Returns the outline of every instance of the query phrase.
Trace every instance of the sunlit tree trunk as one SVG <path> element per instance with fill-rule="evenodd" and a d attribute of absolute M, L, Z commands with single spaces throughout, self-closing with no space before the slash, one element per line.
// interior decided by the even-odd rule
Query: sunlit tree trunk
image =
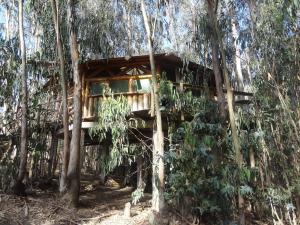
<path fill-rule="evenodd" d="M 221 116 L 225 118 L 225 99 L 222 87 L 222 75 L 220 67 L 219 53 L 218 46 L 218 40 L 216 32 L 211 32 L 210 40 L 211 38 L 212 58 L 213 68 L 215 79 L 216 89 L 219 106 Z M 210 27 L 213 31 L 214 29 L 214 24 L 215 24 L 217 20 L 216 9 L 217 8 L 215 0 L 207 0 L 208 12 Z"/>
<path fill-rule="evenodd" d="M 26 58 L 26 50 L 24 38 L 23 14 L 23 0 L 19 0 L 18 2 L 19 8 L 19 36 L 20 40 L 21 58 L 22 62 L 21 66 L 21 70 L 22 92 L 22 101 L 21 106 L 22 110 L 21 127 L 21 133 L 20 154 L 20 162 L 18 176 L 17 180 L 17 184 L 21 184 L 23 181 L 24 177 L 26 173 L 27 157 L 27 144 L 28 140 L 27 135 L 27 116 L 28 104 L 27 99 L 28 95 L 27 84 Z"/>
<path fill-rule="evenodd" d="M 155 31 L 151 32 L 148 18 L 145 7 L 145 4 L 143 0 L 141 0 L 141 10 L 143 15 L 144 23 L 148 38 L 148 44 L 150 60 L 152 76 L 152 83 L 154 103 L 156 122 L 156 127 L 153 133 L 153 173 L 152 182 L 153 186 L 152 195 L 152 209 L 160 213 L 164 208 L 165 203 L 164 202 L 164 195 L 163 197 L 164 189 L 164 164 L 163 160 L 164 152 L 164 139 L 162 125 L 162 118 L 160 109 L 159 104 L 159 98 L 157 76 L 157 72 L 155 63 L 154 59 L 153 44 L 153 40 L 152 35 Z"/>
<path fill-rule="evenodd" d="M 10 39 L 10 35 L 11 31 L 10 30 L 10 26 L 11 12 L 10 5 L 7 5 L 5 13 L 6 17 L 5 30 L 5 39 L 8 40 Z"/>
<path fill-rule="evenodd" d="M 74 83 L 74 92 L 73 96 L 74 100 L 74 114 L 72 134 L 71 144 L 70 161 L 69 161 L 67 177 L 68 181 L 68 186 L 67 195 L 69 199 L 72 206 L 78 206 L 79 201 L 80 181 L 80 151 L 81 147 L 80 143 L 81 137 L 82 108 L 82 83 L 79 72 L 79 57 L 77 40 L 77 36 L 75 24 L 75 0 L 68 0 L 68 22 L 70 39 L 69 40 L 72 62 L 73 75 Z"/>
<path fill-rule="evenodd" d="M 51 0 L 54 27 L 55 27 L 57 47 L 60 66 L 60 78 L 62 98 L 63 110 L 63 122 L 64 138 L 64 142 L 62 158 L 62 168 L 60 180 L 60 185 L 59 190 L 62 194 L 66 189 L 66 178 L 69 160 L 70 155 L 69 136 L 69 122 L 67 92 L 67 79 L 65 69 L 65 62 L 63 48 L 60 31 L 60 25 L 59 6 L 58 2 L 55 0 Z"/>
<path fill-rule="evenodd" d="M 241 56 L 240 51 L 238 45 L 238 40 L 237 42 L 238 37 L 237 22 L 236 20 L 235 9 L 231 7 L 230 10 L 231 20 L 231 24 L 233 39 L 233 46 L 235 53 L 234 59 L 235 65 L 235 71 L 237 79 L 238 85 L 239 90 L 242 91 L 244 90 L 244 81 L 242 71 L 241 60 Z"/>
<path fill-rule="evenodd" d="M 225 83 L 225 85 L 227 92 L 227 99 L 229 115 L 230 125 L 231 126 L 232 138 L 233 145 L 236 155 L 236 163 L 241 170 L 243 162 L 243 157 L 241 153 L 241 147 L 238 136 L 237 129 L 235 122 L 235 116 L 234 107 L 233 100 L 234 102 L 233 90 L 230 83 L 229 76 L 227 71 L 226 60 L 225 50 L 223 45 L 223 41 L 221 37 L 220 32 L 219 26 L 216 17 L 213 24 L 213 32 L 217 38 L 217 44 L 220 48 L 222 61 L 222 66 Z M 245 223 L 244 206 L 244 200 L 239 191 L 238 192 L 238 197 L 239 219 L 239 223 L 242 225 L 246 224 Z M 215 9 L 217 9 L 217 5 L 215 5 Z"/>

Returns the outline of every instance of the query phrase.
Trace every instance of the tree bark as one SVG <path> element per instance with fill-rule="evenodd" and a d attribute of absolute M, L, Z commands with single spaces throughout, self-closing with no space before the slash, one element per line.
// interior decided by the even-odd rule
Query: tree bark
<path fill-rule="evenodd" d="M 55 170 L 54 166 L 55 164 L 57 152 L 58 140 L 58 138 L 54 132 L 52 132 L 51 135 L 51 144 L 49 150 L 50 156 L 48 162 L 48 178 L 52 178 L 54 174 Z"/>
<path fill-rule="evenodd" d="M 69 122 L 67 92 L 67 79 L 65 69 L 65 61 L 64 57 L 63 46 L 60 31 L 59 6 L 57 1 L 55 0 L 51 0 L 54 27 L 55 27 L 57 47 L 60 66 L 60 78 L 62 98 L 63 108 L 63 122 L 64 138 L 64 142 L 62 158 L 62 168 L 60 180 L 60 185 L 59 189 L 60 193 L 62 193 L 66 191 L 66 178 L 69 161 L 70 154 L 69 137 Z"/>
<path fill-rule="evenodd" d="M 216 9 L 217 8 L 215 0 L 207 0 L 208 12 L 210 27 L 212 31 L 210 39 L 211 39 L 212 57 L 213 68 L 215 79 L 216 88 L 219 107 L 220 113 L 223 118 L 225 117 L 225 99 L 222 87 L 222 75 L 220 67 L 219 53 L 218 46 L 218 38 L 216 32 L 214 31 L 215 29 L 214 24 L 215 24 L 217 20 Z"/>
<path fill-rule="evenodd" d="M 144 0 L 141 0 L 141 10 L 143 15 L 144 23 L 148 38 L 148 43 L 150 63 L 151 67 L 152 79 L 152 85 L 154 102 L 154 106 L 156 121 L 156 128 L 153 132 L 153 173 L 152 182 L 153 186 L 152 197 L 152 209 L 158 212 L 162 212 L 165 204 L 163 195 L 164 191 L 164 164 L 163 160 L 164 152 L 164 139 L 162 125 L 162 118 L 160 109 L 158 88 L 157 73 L 156 67 L 154 59 L 153 45 L 153 41 L 152 34 L 156 33 L 153 30 L 151 33 L 148 17 L 146 12 Z"/>
<path fill-rule="evenodd" d="M 79 57 L 77 39 L 77 34 L 75 24 L 75 0 L 68 0 L 68 22 L 70 37 L 69 41 L 72 61 L 73 76 L 74 82 L 74 91 L 73 95 L 74 103 L 74 113 L 72 135 L 71 144 L 70 161 L 69 161 L 67 177 L 68 181 L 68 188 L 67 195 L 69 198 L 71 206 L 78 206 L 79 201 L 80 181 L 80 152 L 81 144 L 80 146 L 81 134 L 82 110 L 82 83 L 81 78 L 79 72 Z"/>
<path fill-rule="evenodd" d="M 235 71 L 237 79 L 239 92 L 240 91 L 244 91 L 244 81 L 242 72 L 241 59 L 240 51 L 238 47 L 238 43 L 237 41 L 238 37 L 237 24 L 235 12 L 235 9 L 231 7 L 230 10 L 231 20 L 231 24 L 233 39 L 233 47 L 235 51 L 234 61 L 235 63 Z"/>
<path fill-rule="evenodd" d="M 235 123 L 235 117 L 233 101 L 233 91 L 230 82 L 227 70 L 226 63 L 226 57 L 222 39 L 219 30 L 219 26 L 216 17 L 215 17 L 213 25 L 213 33 L 216 33 L 213 36 L 217 37 L 217 41 L 216 46 L 220 48 L 222 61 L 223 71 L 225 82 L 225 86 L 227 90 L 227 97 L 229 116 L 230 123 L 232 135 L 232 140 L 234 148 L 236 155 L 236 162 L 239 168 L 243 167 L 242 166 L 243 161 L 243 157 L 241 153 L 241 147 L 239 141 L 236 124 Z M 244 200 L 239 191 L 238 192 L 238 198 L 239 216 L 240 224 L 243 225 L 245 224 L 244 205 Z M 217 5 L 214 6 L 217 8 Z"/>
<path fill-rule="evenodd" d="M 26 50 L 24 38 L 23 12 L 23 0 L 18 0 L 19 6 L 19 36 L 20 40 L 21 58 L 22 62 L 21 66 L 22 94 L 22 105 L 21 132 L 20 154 L 20 160 L 19 171 L 17 181 L 18 184 L 22 183 L 23 180 L 26 173 L 27 157 L 27 141 L 28 143 L 27 134 L 27 114 L 28 104 L 27 100 L 28 96 L 27 83 L 26 59 Z"/>

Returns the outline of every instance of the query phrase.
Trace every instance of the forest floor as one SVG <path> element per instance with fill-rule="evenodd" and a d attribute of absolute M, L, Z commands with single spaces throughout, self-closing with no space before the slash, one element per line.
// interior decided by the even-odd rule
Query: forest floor
<path fill-rule="evenodd" d="M 131 194 L 134 188 L 128 187 L 121 188 L 112 178 L 104 185 L 99 184 L 101 182 L 93 181 L 89 178 L 82 180 L 82 185 L 80 197 L 80 206 L 76 209 L 69 208 L 66 203 L 58 196 L 57 191 L 42 188 L 36 188 L 32 189 L 31 194 L 26 197 L 19 197 L 12 195 L 0 194 L 0 225 L 58 225 L 62 224 L 101 225 L 148 225 L 148 219 L 150 211 L 151 198 L 151 194 L 145 194 L 140 203 L 131 207 L 131 217 L 123 216 L 125 204 L 132 201 Z"/>
<path fill-rule="evenodd" d="M 66 203 L 58 196 L 57 191 L 50 190 L 46 187 L 38 188 L 33 188 L 29 196 L 22 197 L 0 194 L 0 225 L 54 225 L 67 224 L 98 225 L 112 225 L 116 224 L 125 225 L 147 225 L 150 211 L 150 194 L 145 194 L 141 202 L 131 207 L 131 217 L 124 217 L 124 208 L 126 203 L 132 201 L 131 194 L 134 188 L 128 187 L 121 188 L 118 183 L 111 179 L 105 185 L 101 185 L 99 181 L 95 180 L 91 181 L 91 178 L 85 177 L 81 183 L 80 206 L 76 209 L 69 208 Z"/>

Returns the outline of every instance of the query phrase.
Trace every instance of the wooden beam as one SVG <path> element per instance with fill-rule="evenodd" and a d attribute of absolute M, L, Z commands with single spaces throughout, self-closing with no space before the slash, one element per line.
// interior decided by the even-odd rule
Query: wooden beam
<path fill-rule="evenodd" d="M 244 92 L 240 91 L 234 91 L 233 89 L 233 93 L 236 95 L 249 96 L 253 96 L 253 93 Z M 227 90 L 225 89 L 222 90 L 224 91 L 222 92 L 227 93 Z"/>
<path fill-rule="evenodd" d="M 122 80 L 139 79 L 149 79 L 153 76 L 151 74 L 143 75 L 131 75 L 125 74 L 122 76 L 105 77 L 98 77 L 90 78 L 86 78 L 87 81 L 98 81 L 109 80 L 107 81 L 112 80 Z"/>

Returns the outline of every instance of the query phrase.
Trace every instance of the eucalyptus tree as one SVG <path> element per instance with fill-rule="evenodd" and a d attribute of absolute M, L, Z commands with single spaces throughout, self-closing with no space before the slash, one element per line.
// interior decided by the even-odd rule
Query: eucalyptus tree
<path fill-rule="evenodd" d="M 225 117 L 225 99 L 223 91 L 222 82 L 222 74 L 220 66 L 219 53 L 219 46 L 217 32 L 219 32 L 216 28 L 217 18 L 217 14 L 218 1 L 212 0 L 207 0 L 207 14 L 208 12 L 210 30 L 212 31 L 210 36 L 211 44 L 212 60 L 213 68 L 215 79 L 217 95 L 217 97 L 219 105 L 220 113 L 222 117 Z"/>
<path fill-rule="evenodd" d="M 70 202 L 73 206 L 77 206 L 79 201 L 80 183 L 80 150 L 82 114 L 82 80 L 79 73 L 79 56 L 77 38 L 76 15 L 76 4 L 75 0 L 68 0 L 68 15 L 69 39 L 69 43 L 71 54 L 74 85 L 73 101 L 74 103 L 74 114 L 73 123 L 72 136 L 70 150 L 70 160 L 69 160 L 67 177 L 68 181 L 68 187 L 67 194 L 69 198 Z"/>
<path fill-rule="evenodd" d="M 60 70 L 60 78 L 62 98 L 63 108 L 63 119 L 64 139 L 64 143 L 62 163 L 62 168 L 60 182 L 60 192 L 64 192 L 66 188 L 67 178 L 68 167 L 70 154 L 69 143 L 69 122 L 68 107 L 67 80 L 67 76 L 65 66 L 65 60 L 63 48 L 63 44 L 60 31 L 60 19 L 59 2 L 55 0 L 52 0 L 51 2 L 53 17 L 53 22 L 56 34 L 56 39 Z"/>
<path fill-rule="evenodd" d="M 257 129 L 261 134 L 258 139 L 261 151 L 257 156 L 263 159 L 259 166 L 263 172 L 261 175 L 261 185 L 269 187 L 275 185 L 275 191 L 278 191 L 277 196 L 282 196 L 281 190 L 285 190 L 288 194 L 289 201 L 296 203 L 298 214 L 300 208 L 299 193 L 298 189 L 299 185 L 299 169 L 298 165 L 300 144 L 299 132 L 300 124 L 296 121 L 300 121 L 299 106 L 300 87 L 299 70 L 299 51 L 300 47 L 299 22 L 300 18 L 299 15 L 300 5 L 298 1 L 281 1 L 275 2 L 267 0 L 253 5 L 253 1 L 248 1 L 251 12 L 251 17 L 254 21 L 251 22 L 252 39 L 252 60 L 251 69 L 256 76 L 254 80 L 255 100 L 254 104 L 255 120 L 258 124 Z M 281 202 L 280 209 L 284 210 L 285 203 Z M 261 21 L 257 24 L 255 21 Z"/>
<path fill-rule="evenodd" d="M 223 92 L 221 78 L 222 77 L 221 73 L 220 62 L 218 56 L 220 51 L 222 62 L 222 70 L 224 78 L 227 95 L 227 100 L 229 116 L 230 125 L 232 134 L 232 138 L 233 148 L 235 151 L 236 157 L 235 159 L 238 166 L 241 170 L 243 163 L 243 157 L 241 153 L 241 147 L 238 135 L 237 127 L 235 121 L 236 120 L 234 106 L 234 101 L 233 90 L 230 82 L 230 78 L 228 74 L 228 70 L 226 65 L 227 61 L 221 32 L 218 21 L 217 17 L 218 1 L 211 0 L 207 0 L 207 11 L 209 16 L 210 24 L 211 32 L 212 30 L 211 39 L 212 53 L 213 69 L 214 71 L 218 97 L 222 96 L 223 100 L 221 102 L 221 116 L 225 117 L 224 96 L 219 92 Z M 245 224 L 244 208 L 244 200 L 240 193 L 238 189 L 238 204 L 240 215 L 240 224 Z"/>
<path fill-rule="evenodd" d="M 21 129 L 20 158 L 20 162 L 17 180 L 15 185 L 16 191 L 16 192 L 25 191 L 18 188 L 20 188 L 26 173 L 27 157 L 28 151 L 27 147 L 28 141 L 27 133 L 28 131 L 27 126 L 28 121 L 27 121 L 28 99 L 27 77 L 26 64 L 26 49 L 24 37 L 23 10 L 23 0 L 19 0 L 18 2 L 19 10 L 19 36 L 20 40 L 21 58 L 22 62 L 21 66 L 22 94 L 22 108 Z"/>
<path fill-rule="evenodd" d="M 241 91 L 245 90 L 244 89 L 244 79 L 242 70 L 241 57 L 240 49 L 238 45 L 238 36 L 239 38 L 238 29 L 238 23 L 236 13 L 236 9 L 235 4 L 236 3 L 232 2 L 231 3 L 229 6 L 229 14 L 231 18 L 230 19 L 231 24 L 231 28 L 233 40 L 232 40 L 234 52 L 234 57 L 235 70 L 235 74 L 237 78 L 238 88 Z"/>
<path fill-rule="evenodd" d="M 143 16 L 145 28 L 147 33 L 149 54 L 150 60 L 151 69 L 152 77 L 152 90 L 154 101 L 154 109 L 155 113 L 156 125 L 153 130 L 153 164 L 152 169 L 153 167 L 152 174 L 153 172 L 152 181 L 152 187 L 153 185 L 152 194 L 152 208 L 156 211 L 161 213 L 165 206 L 164 199 L 164 178 L 165 174 L 163 156 L 164 158 L 164 137 L 162 125 L 162 117 L 160 109 L 159 97 L 157 76 L 157 72 L 155 63 L 154 59 L 153 42 L 155 32 L 155 28 L 152 27 L 152 30 L 151 30 L 149 21 L 145 6 L 144 0 L 141 0 L 141 11 Z"/>

